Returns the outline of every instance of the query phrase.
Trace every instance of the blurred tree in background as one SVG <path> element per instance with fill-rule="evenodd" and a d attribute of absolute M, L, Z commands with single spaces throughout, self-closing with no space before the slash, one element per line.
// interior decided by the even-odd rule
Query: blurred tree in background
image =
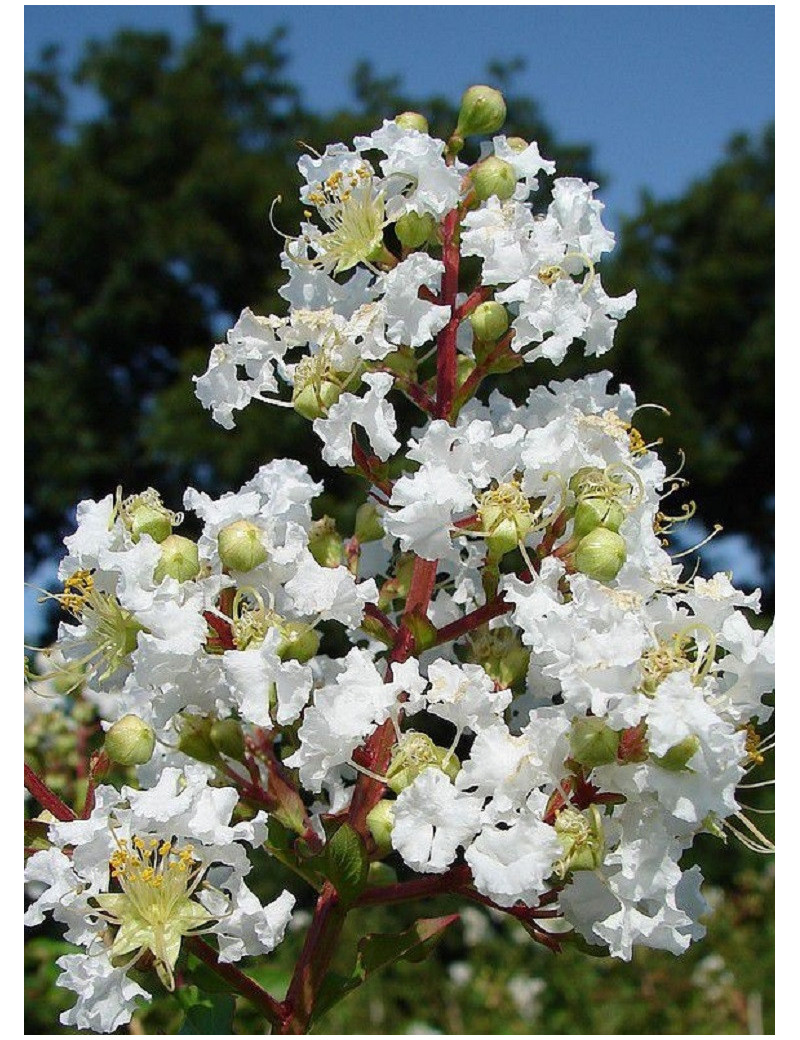
<path fill-rule="evenodd" d="M 638 289 L 638 305 L 619 327 L 612 368 L 617 376 L 633 384 L 639 400 L 660 402 L 670 409 L 671 417 L 641 412 L 642 429 L 664 434 L 666 447 L 686 449 L 686 474 L 707 525 L 721 521 L 726 531 L 744 533 L 758 554 L 769 586 L 774 554 L 775 429 L 774 424 L 774 130 L 769 126 L 758 138 L 734 137 L 722 161 L 678 199 L 662 203 L 644 195 L 639 215 L 624 222 L 607 280 L 614 290 Z"/>

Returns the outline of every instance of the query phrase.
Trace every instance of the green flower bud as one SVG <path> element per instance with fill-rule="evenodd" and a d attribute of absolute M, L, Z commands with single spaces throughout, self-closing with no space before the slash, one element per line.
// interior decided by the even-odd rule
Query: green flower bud
<path fill-rule="evenodd" d="M 153 728 L 137 716 L 130 714 L 118 720 L 106 733 L 104 748 L 111 761 L 126 766 L 146 764 L 151 758 L 155 747 L 155 734 Z"/>
<path fill-rule="evenodd" d="M 200 573 L 200 564 L 197 544 L 187 537 L 175 534 L 171 534 L 161 542 L 161 557 L 154 572 L 154 579 L 158 584 L 167 577 L 173 578 L 180 582 L 191 580 Z"/>
<path fill-rule="evenodd" d="M 507 138 L 506 143 L 510 150 L 516 153 L 520 153 L 526 150 L 529 146 L 529 142 L 522 138 L 517 136 Z"/>
<path fill-rule="evenodd" d="M 484 342 L 493 342 L 499 340 L 508 329 L 510 321 L 508 312 L 503 305 L 495 301 L 487 301 L 478 305 L 469 316 L 469 320 L 477 340 Z"/>
<path fill-rule="evenodd" d="M 417 249 L 427 243 L 436 232 L 437 226 L 435 218 L 430 214 L 418 214 L 414 212 L 409 212 L 400 217 L 395 224 L 395 232 L 400 243 L 407 249 Z"/>
<path fill-rule="evenodd" d="M 292 401 L 293 407 L 300 415 L 309 420 L 325 417 L 330 407 L 337 402 L 342 392 L 340 384 L 327 379 L 323 379 L 316 383 L 308 383 L 304 385 L 295 384 Z"/>
<path fill-rule="evenodd" d="M 241 519 L 226 526 L 218 533 L 218 543 L 220 559 L 222 566 L 231 571 L 247 572 L 264 562 L 269 555 L 262 541 L 262 533 L 259 527 L 249 520 Z"/>
<path fill-rule="evenodd" d="M 416 130 L 421 133 L 428 133 L 429 125 L 427 119 L 420 113 L 412 111 L 405 111 L 394 118 L 397 125 L 404 129 Z"/>
<path fill-rule="evenodd" d="M 445 773 L 453 781 L 461 767 L 458 759 L 450 752 L 437 746 L 426 734 L 410 731 L 403 736 L 402 740 L 393 750 L 392 759 L 386 774 L 388 786 L 397 794 L 410 785 L 425 769 L 433 767 Z"/>
<path fill-rule="evenodd" d="M 212 723 L 209 732 L 209 739 L 216 750 L 237 761 L 243 761 L 245 751 L 244 736 L 241 724 L 234 719 L 221 719 Z"/>
<path fill-rule="evenodd" d="M 302 622 L 287 620 L 280 622 L 279 629 L 282 638 L 275 650 L 281 661 L 294 660 L 304 663 L 317 654 L 321 638 L 319 633 Z"/>
<path fill-rule="evenodd" d="M 190 757 L 206 764 L 217 764 L 219 760 L 219 753 L 211 739 L 212 719 L 203 716 L 183 715 L 180 722 L 180 729 L 178 741 L 178 750 Z"/>
<path fill-rule="evenodd" d="M 574 552 L 574 565 L 576 570 L 600 582 L 610 582 L 616 577 L 625 562 L 627 555 L 625 541 L 619 534 L 603 527 L 598 527 L 583 537 Z"/>
<path fill-rule="evenodd" d="M 367 826 L 381 856 L 387 855 L 392 851 L 391 834 L 393 826 L 394 801 L 382 798 L 366 816 Z"/>
<path fill-rule="evenodd" d="M 324 567 L 336 567 L 341 564 L 343 556 L 343 541 L 336 528 L 335 520 L 331 517 L 326 515 L 310 525 L 308 548 L 316 562 Z"/>
<path fill-rule="evenodd" d="M 594 717 L 586 717 L 573 719 L 569 736 L 570 756 L 581 765 L 590 768 L 612 763 L 616 760 L 621 734 L 610 729 L 602 719 Z"/>
<path fill-rule="evenodd" d="M 357 509 L 355 521 L 355 536 L 359 542 L 363 544 L 379 540 L 385 535 L 376 506 L 370 502 L 365 502 Z"/>
<path fill-rule="evenodd" d="M 599 527 L 603 527 L 617 533 L 625 517 L 625 511 L 618 502 L 598 497 L 589 497 L 578 501 L 574 519 L 574 537 L 581 538 Z"/>
<path fill-rule="evenodd" d="M 496 195 L 501 200 L 507 200 L 513 196 L 517 183 L 517 178 L 513 167 L 505 161 L 495 156 L 491 156 L 474 166 L 470 174 L 470 179 L 476 195 L 479 200 L 484 201 Z"/>
<path fill-rule="evenodd" d="M 700 747 L 700 742 L 697 736 L 691 734 L 667 750 L 663 756 L 652 756 L 657 765 L 671 772 L 679 772 L 688 768 L 688 764 Z"/>
<path fill-rule="evenodd" d="M 500 129 L 506 119 L 506 105 L 502 94 L 497 90 L 485 85 L 474 85 L 467 89 L 462 98 L 456 131 L 456 135 L 463 136 L 492 133 Z"/>
<path fill-rule="evenodd" d="M 594 870 L 601 866 L 604 858 L 605 848 L 604 833 L 601 816 L 597 806 L 593 804 L 585 814 L 571 807 L 567 807 L 557 814 L 554 826 L 556 833 L 564 851 L 564 855 L 556 865 L 556 872 L 562 879 L 567 873 L 579 870 Z"/>
<path fill-rule="evenodd" d="M 162 542 L 170 535 L 172 528 L 169 516 L 165 510 L 160 510 L 151 506 L 144 505 L 131 511 L 131 532 L 134 542 L 138 542 L 142 535 L 148 534 L 157 542 Z"/>

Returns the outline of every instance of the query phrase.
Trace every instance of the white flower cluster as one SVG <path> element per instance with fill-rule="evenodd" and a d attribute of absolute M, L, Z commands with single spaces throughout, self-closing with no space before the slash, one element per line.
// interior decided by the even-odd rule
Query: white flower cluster
<path fill-rule="evenodd" d="M 264 910 L 242 881 L 249 867 L 241 843 L 263 843 L 263 816 L 230 827 L 237 790 L 209 784 L 261 776 L 279 819 L 321 845 L 342 818 L 352 821 L 373 858 L 395 852 L 412 871 L 437 875 L 466 864 L 475 890 L 498 906 L 561 909 L 560 926 L 627 959 L 636 943 L 680 952 L 702 932 L 698 869 L 681 870 L 680 858 L 700 831 L 745 830 L 735 789 L 759 754 L 754 728 L 772 713 L 761 698 L 772 691 L 773 637 L 747 621 L 759 598 L 736 592 L 725 575 L 687 580 L 665 550 L 663 501 L 672 482 L 633 424 L 637 404 L 628 386 L 612 392 L 609 372 L 535 388 L 521 406 L 493 391 L 484 404 L 474 395 L 484 377 L 543 356 L 558 365 L 576 339 L 590 355 L 603 354 L 636 296 L 607 297 L 595 265 L 613 245 L 590 183 L 556 177 L 547 211 L 535 214 L 527 201 L 539 175 L 555 173 L 536 145 L 496 136 L 473 168 L 422 130 L 387 121 L 379 131 L 299 161 L 308 220 L 284 248 L 286 317 L 244 313 L 197 380 L 197 396 L 224 427 L 253 399 L 290 405 L 311 421 L 329 465 L 358 468 L 374 484 L 370 531 L 343 541 L 330 523 L 312 520 L 312 500 L 321 489 L 298 463 L 272 461 L 239 491 L 215 500 L 191 488 L 183 501 L 202 527 L 196 539 L 172 532 L 182 519 L 164 508 L 155 493 L 83 503 L 61 567 L 62 604 L 76 622 L 61 625 L 58 647 L 66 662 L 87 669 L 87 687 L 107 725 L 134 714 L 156 734 L 156 753 L 140 770 L 141 791 L 101 787 L 90 819 L 50 827 L 51 848 L 32 857 L 27 876 L 48 886 L 28 913 L 34 924 L 49 910 L 92 955 L 65 957 L 61 982 L 80 994 L 64 1022 L 105 1032 L 119 1027 L 142 992 L 125 971 L 147 949 L 168 983 L 184 936 L 214 932 L 223 961 L 269 950 L 281 937 L 293 902 L 287 893 Z M 177 879 L 176 912 L 159 933 L 143 896 Z M 401 392 L 422 410 L 425 422 L 402 444 L 391 396 Z M 318 625 L 333 621 L 350 641 L 346 657 L 321 654 Z M 460 259 L 480 259 L 477 285 L 458 285 Z M 290 813 L 280 792 L 295 785 Z"/>

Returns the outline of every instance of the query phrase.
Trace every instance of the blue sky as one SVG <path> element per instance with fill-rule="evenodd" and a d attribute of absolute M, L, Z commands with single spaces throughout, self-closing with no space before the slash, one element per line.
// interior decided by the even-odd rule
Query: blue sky
<path fill-rule="evenodd" d="M 207 5 L 210 15 L 228 24 L 233 42 L 265 37 L 278 25 L 287 27 L 288 78 L 300 88 L 305 104 L 322 112 L 352 104 L 349 78 L 356 61 L 370 59 L 379 75 L 400 74 L 411 94 L 423 97 L 436 92 L 456 99 L 469 84 L 484 81 L 487 61 L 523 57 L 528 64 L 516 82 L 516 91 L 534 96 L 560 140 L 593 144 L 596 167 L 608 176 L 601 198 L 607 203 L 607 222 L 614 228 L 622 214 L 635 212 L 641 188 L 661 198 L 676 196 L 718 161 L 733 132 L 759 132 L 775 115 L 775 8 L 771 5 L 679 5 L 395 6 Z M 59 43 L 66 68 L 72 66 L 89 38 L 105 39 L 121 28 L 166 30 L 179 40 L 191 35 L 192 7 L 180 5 L 30 5 L 25 6 L 24 65 L 33 66 L 43 45 Z M 745 546 L 720 539 L 715 545 L 719 566 L 732 567 L 739 581 L 753 580 L 753 561 Z M 96 111 L 90 95 L 73 92 L 74 114 L 83 118 Z M 26 628 L 34 623 L 36 594 L 26 592 Z M 50 574 L 41 573 L 32 580 L 46 581 Z"/>
<path fill-rule="evenodd" d="M 356 61 L 369 58 L 381 75 L 399 73 L 413 93 L 423 97 L 435 92 L 455 98 L 471 83 L 484 81 L 487 61 L 523 57 L 528 65 L 517 81 L 517 89 L 534 97 L 561 139 L 594 144 L 597 167 L 611 178 L 603 194 L 611 224 L 616 224 L 621 213 L 635 211 L 640 188 L 647 187 L 659 198 L 679 195 L 693 178 L 703 174 L 719 158 L 727 140 L 736 130 L 757 131 L 774 118 L 775 14 L 773 5 L 665 6 L 657 5 L 417 6 L 207 5 L 209 13 L 229 25 L 232 41 L 265 36 L 279 24 L 288 27 L 289 78 L 301 88 L 305 104 L 322 111 L 350 104 L 349 76 Z M 44 43 L 60 43 L 68 67 L 90 37 L 106 38 L 122 27 L 167 30 L 180 40 L 191 32 L 191 7 L 179 5 L 25 5 L 25 63 L 31 66 Z M 76 94 L 77 113 L 91 113 L 90 99 Z"/>

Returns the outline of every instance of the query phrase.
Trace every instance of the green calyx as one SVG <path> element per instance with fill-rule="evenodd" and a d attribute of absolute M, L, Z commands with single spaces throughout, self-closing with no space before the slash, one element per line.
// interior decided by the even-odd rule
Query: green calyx
<path fill-rule="evenodd" d="M 564 853 L 556 865 L 556 874 L 563 879 L 568 873 L 583 870 L 595 870 L 602 865 L 605 852 L 605 840 L 602 819 L 597 806 L 592 804 L 585 813 L 568 806 L 559 812 L 556 818 L 554 827 Z"/>
<path fill-rule="evenodd" d="M 594 717 L 574 718 L 569 735 L 570 756 L 575 762 L 589 769 L 616 761 L 620 740 L 620 734 L 609 728 L 602 719 Z"/>
<path fill-rule="evenodd" d="M 154 572 L 154 579 L 158 584 L 168 576 L 180 582 L 192 580 L 199 574 L 201 569 L 197 544 L 189 538 L 175 534 L 169 534 L 161 544 L 161 556 Z"/>
<path fill-rule="evenodd" d="M 453 781 L 460 770 L 460 762 L 451 752 L 437 746 L 426 734 L 409 731 L 394 749 L 391 762 L 386 774 L 387 784 L 397 794 L 410 785 L 425 769 L 433 767 L 445 773 Z"/>

